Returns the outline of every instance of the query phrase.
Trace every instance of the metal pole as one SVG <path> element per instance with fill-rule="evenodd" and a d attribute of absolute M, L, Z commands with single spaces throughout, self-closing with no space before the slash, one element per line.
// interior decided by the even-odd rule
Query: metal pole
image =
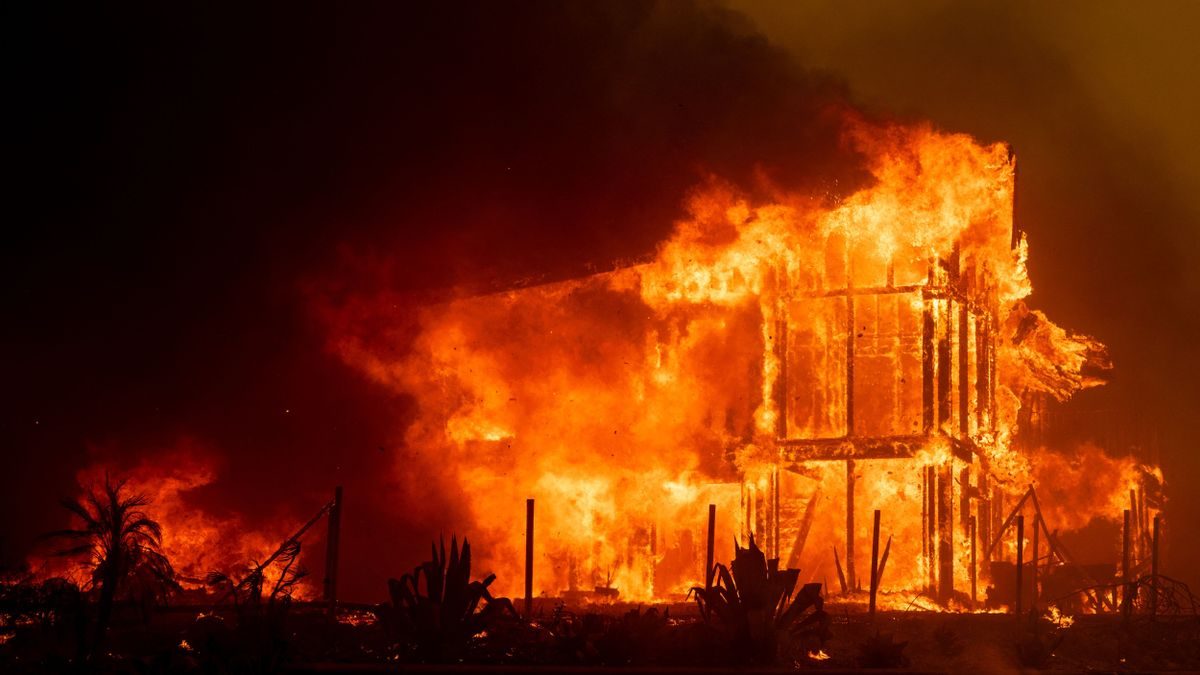
<path fill-rule="evenodd" d="M 878 572 L 879 574 L 879 546 L 880 524 L 881 514 L 880 510 L 875 509 L 873 519 L 872 550 L 870 586 L 869 611 L 871 620 L 874 620 L 876 611 L 876 599 L 879 583 Z"/>
<path fill-rule="evenodd" d="M 534 537 L 534 516 L 535 502 L 533 498 L 528 498 L 526 504 L 527 508 L 526 519 L 526 540 L 525 563 L 525 617 L 528 621 L 532 616 L 533 592 Z"/>
<path fill-rule="evenodd" d="M 708 504 L 708 521 L 705 576 L 705 585 L 706 589 L 711 589 L 713 584 L 714 552 L 715 538 L 716 504 Z"/>
<path fill-rule="evenodd" d="M 1015 614 L 1019 621 L 1022 614 L 1022 586 L 1023 580 L 1024 546 L 1023 542 L 1024 536 L 1024 519 L 1023 515 L 1018 515 L 1016 519 L 1017 534 L 1016 573 L 1016 581 Z"/>
<path fill-rule="evenodd" d="M 338 558 L 340 541 L 340 521 L 343 491 L 342 486 L 336 486 L 333 502 L 329 512 L 326 560 L 324 586 L 324 598 L 328 606 L 329 614 L 334 615 L 337 599 Z"/>

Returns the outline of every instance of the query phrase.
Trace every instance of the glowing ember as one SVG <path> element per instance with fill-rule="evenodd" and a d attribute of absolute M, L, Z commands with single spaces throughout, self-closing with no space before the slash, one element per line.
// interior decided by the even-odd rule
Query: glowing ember
<path fill-rule="evenodd" d="M 830 655 L 823 650 L 818 650 L 814 651 L 807 652 L 807 656 L 810 660 L 819 661 L 824 661 L 830 659 Z"/>
<path fill-rule="evenodd" d="M 1057 606 L 1051 605 L 1048 610 L 1046 617 L 1049 622 L 1059 628 L 1069 628 L 1074 624 L 1075 620 L 1073 617 L 1062 613 Z"/>

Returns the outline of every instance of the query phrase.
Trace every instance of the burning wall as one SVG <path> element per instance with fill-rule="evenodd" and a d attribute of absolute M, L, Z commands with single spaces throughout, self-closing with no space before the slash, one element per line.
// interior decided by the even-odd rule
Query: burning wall
<path fill-rule="evenodd" d="M 502 592 L 515 592 L 522 575 L 521 505 L 525 496 L 538 498 L 537 591 L 553 594 L 578 586 L 615 585 L 625 597 L 642 599 L 681 591 L 702 578 L 700 533 L 707 503 L 718 503 L 718 553 L 730 550 L 729 538 L 754 533 L 809 578 L 832 579 L 830 543 L 846 540 L 846 478 L 857 484 L 855 511 L 882 509 L 895 542 L 888 583 L 899 588 L 920 587 L 939 573 L 963 574 L 965 516 L 1005 494 L 1019 495 L 1032 480 L 1029 457 L 1012 443 L 1022 399 L 1040 391 L 1061 398 L 1101 381 L 1095 374 L 1107 367 L 1101 344 L 1060 329 L 1022 303 L 1032 290 L 1025 271 L 1025 240 L 1012 237 L 1013 159 L 1005 145 L 980 145 L 968 136 L 849 120 L 845 138 L 864 158 L 875 183 L 839 202 L 777 191 L 770 200 L 754 200 L 716 177 L 692 191 L 689 214 L 651 261 L 580 279 L 458 299 L 420 308 L 415 336 L 390 316 L 395 300 L 385 295 L 353 297 L 333 314 L 335 347 L 346 361 L 388 387 L 414 395 L 420 411 L 404 437 L 421 462 L 405 462 L 399 472 L 437 472 L 463 493 L 483 564 L 499 574 Z M 851 541 L 865 539 L 867 527 L 850 527 Z M 949 554 L 960 562 L 933 571 Z M 935 556 L 930 528 L 939 532 Z M 948 523 L 930 521 L 935 509 Z"/>

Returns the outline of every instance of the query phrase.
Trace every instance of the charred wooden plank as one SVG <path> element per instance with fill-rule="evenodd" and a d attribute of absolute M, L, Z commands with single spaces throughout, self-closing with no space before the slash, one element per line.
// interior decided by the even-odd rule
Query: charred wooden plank
<path fill-rule="evenodd" d="M 812 496 L 807 503 L 802 521 L 788 561 L 788 568 L 798 568 L 800 564 L 800 559 L 815 518 L 816 506 L 820 493 L 819 489 L 814 491 Z"/>

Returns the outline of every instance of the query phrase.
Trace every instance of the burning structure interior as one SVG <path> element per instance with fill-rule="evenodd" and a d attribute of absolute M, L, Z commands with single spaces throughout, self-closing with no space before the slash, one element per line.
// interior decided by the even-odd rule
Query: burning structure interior
<path fill-rule="evenodd" d="M 732 539 L 750 537 L 810 582 L 839 578 L 851 590 L 862 586 L 855 551 L 870 550 L 869 515 L 879 509 L 892 555 L 882 589 L 926 590 L 944 604 L 964 600 L 988 579 L 989 562 L 1015 553 L 1008 523 L 1027 504 L 1048 451 L 1019 434 L 1022 420 L 1045 399 L 1065 400 L 1081 389 L 1101 384 L 1110 365 L 1103 344 L 1060 328 L 1024 303 L 1032 290 L 1025 268 L 1027 243 L 1013 225 L 1015 157 L 1005 144 L 983 145 L 964 135 L 856 120 L 847 124 L 846 139 L 863 156 L 872 179 L 848 196 L 813 198 L 786 194 L 756 200 L 714 177 L 689 196 L 690 215 L 651 260 L 578 279 L 461 297 L 421 308 L 415 327 L 388 318 L 397 301 L 386 294 L 353 299 L 333 312 L 341 358 L 386 386 L 414 395 L 420 409 L 404 438 L 428 466 L 464 495 L 478 550 L 503 581 L 521 579 L 520 507 L 527 496 L 539 498 L 537 592 L 551 595 L 595 586 L 638 600 L 680 595 L 703 578 L 706 506 L 717 505 L 717 551 L 732 551 Z M 1065 557 L 1054 532 L 1080 528 L 1094 517 L 1116 521 L 1146 469 L 1131 459 L 1110 459 L 1104 481 L 1075 485 L 1071 503 L 1045 518 L 1039 505 L 1031 530 L 1045 533 L 1051 561 Z M 1063 481 L 1062 461 L 1045 462 Z"/>

